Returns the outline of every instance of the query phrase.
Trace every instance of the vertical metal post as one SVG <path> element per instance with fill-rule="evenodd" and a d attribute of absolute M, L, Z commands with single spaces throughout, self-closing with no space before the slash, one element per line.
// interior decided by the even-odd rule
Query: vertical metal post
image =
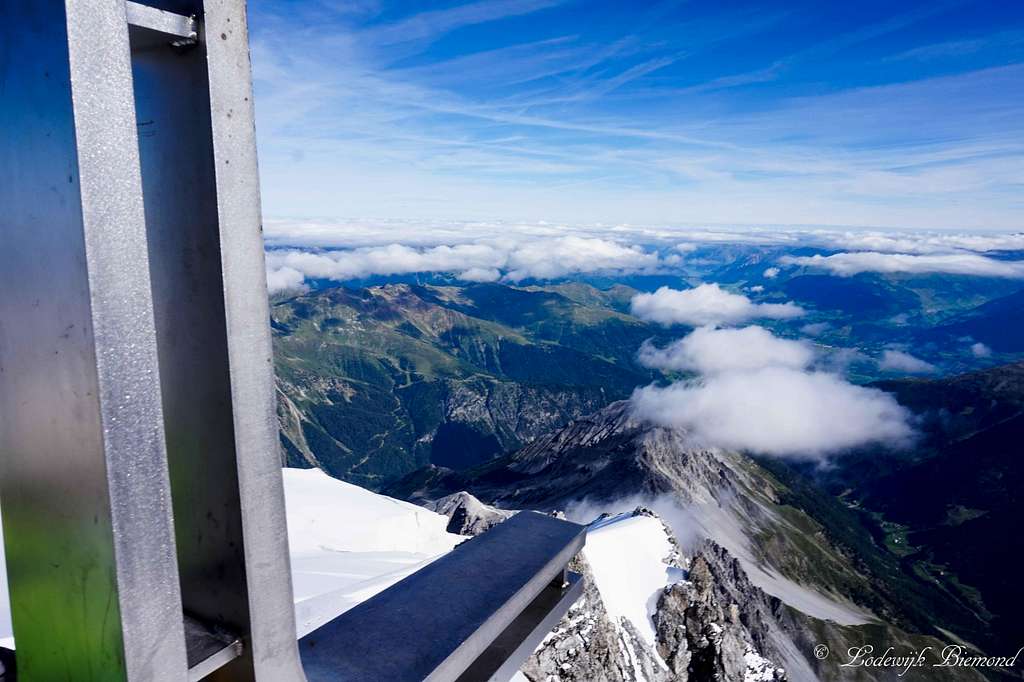
<path fill-rule="evenodd" d="M 167 469 L 131 76 L 124 0 L 67 1 L 5 2 L 0 32 L 0 481 L 7 564 L 21 680 L 186 680 L 187 668 Z"/>
<path fill-rule="evenodd" d="M 165 36 L 145 27 L 133 27 L 131 36 L 135 92 L 160 365 L 183 602 L 186 614 L 236 631 L 243 640 L 243 655 L 216 672 L 211 679 L 287 681 L 304 679 L 297 652 L 278 440 L 274 415 L 273 371 L 263 256 L 249 58 L 244 0 L 163 0 L 147 3 L 155 8 L 197 18 L 197 44 L 189 48 L 171 47 Z"/>
<path fill-rule="evenodd" d="M 304 680 L 297 644 L 274 384 L 274 371 L 259 188 L 251 72 L 245 0 L 206 0 L 204 16 L 208 66 L 225 299 L 237 464 L 241 494 L 241 513 L 245 542 L 254 659 L 256 674 L 266 680 Z"/>

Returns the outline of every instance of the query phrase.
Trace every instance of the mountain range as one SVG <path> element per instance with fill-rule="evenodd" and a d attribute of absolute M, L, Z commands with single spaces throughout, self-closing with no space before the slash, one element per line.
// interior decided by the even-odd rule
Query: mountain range
<path fill-rule="evenodd" d="M 991 291 L 987 298 L 962 285 L 816 276 L 798 272 L 770 285 L 766 301 L 795 300 L 808 311 L 800 320 L 769 325 L 779 334 L 796 335 L 801 325 L 823 322 L 828 331 L 814 340 L 826 354 L 834 343 L 857 341 L 868 351 L 894 340 L 926 339 L 937 362 L 988 369 L 932 379 L 885 379 L 886 371 L 858 368 L 859 379 L 894 396 L 912 415 L 917 439 L 910 450 L 875 446 L 851 450 L 823 466 L 714 447 L 695 441 L 684 429 L 653 426 L 634 415 L 627 400 L 635 387 L 676 378 L 639 366 L 635 353 L 647 339 L 660 347 L 688 332 L 689 327 L 662 328 L 630 315 L 631 286 L 574 282 L 516 287 L 498 284 L 396 283 L 353 289 L 325 289 L 276 301 L 272 309 L 282 441 L 288 466 L 319 467 L 338 478 L 421 504 L 452 518 L 451 532 L 476 534 L 518 509 L 561 511 L 582 522 L 643 507 L 659 518 L 680 550 L 679 570 L 702 579 L 667 582 L 656 590 L 664 602 L 675 589 L 682 600 L 677 607 L 653 608 L 652 640 L 613 624 L 607 635 L 630 651 L 647 650 L 650 672 L 668 667 L 677 677 L 630 673 L 606 679 L 674 679 L 707 658 L 723 680 L 744 667 L 747 650 L 765 660 L 764 675 L 783 667 L 800 679 L 891 679 L 878 670 L 851 677 L 813 656 L 818 643 L 840 652 L 858 643 L 923 648 L 957 642 L 990 652 L 1015 651 L 1022 594 L 1013 570 L 1022 552 L 1013 532 L 1021 513 L 1018 457 L 1024 409 L 1024 364 L 992 366 L 992 358 L 963 353 L 984 331 L 956 326 L 1000 317 L 1018 294 Z M 657 629 L 656 619 L 679 626 L 693 600 L 708 606 L 693 617 L 711 629 L 732 627 L 736 639 L 676 640 Z M 946 315 L 926 312 L 925 291 L 960 300 Z M 552 650 L 527 679 L 547 679 L 541 672 L 562 659 Z M 739 604 L 742 628 L 729 626 L 729 598 Z M 972 670 L 947 679 L 981 679 Z M 917 317 L 899 316 L 909 305 Z M 590 611 L 584 620 L 605 617 Z"/>
<path fill-rule="evenodd" d="M 335 476 L 374 488 L 428 463 L 460 468 L 474 465 L 516 448 L 569 421 L 629 395 L 636 386 L 650 381 L 654 375 L 633 362 L 634 351 L 646 338 L 664 338 L 666 333 L 620 311 L 632 292 L 622 287 L 603 292 L 588 286 L 571 284 L 544 289 L 520 289 L 497 285 L 448 287 L 396 284 L 357 290 L 334 288 L 280 302 L 272 310 L 282 440 L 289 465 L 319 467 Z"/>

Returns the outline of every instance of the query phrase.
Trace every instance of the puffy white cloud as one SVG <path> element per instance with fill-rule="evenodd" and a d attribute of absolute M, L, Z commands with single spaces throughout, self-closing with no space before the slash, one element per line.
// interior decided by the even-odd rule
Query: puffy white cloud
<path fill-rule="evenodd" d="M 768 279 L 772 279 L 776 278 L 781 271 L 779 267 L 770 267 L 763 271 L 763 276 Z"/>
<path fill-rule="evenodd" d="M 699 326 L 723 324 L 736 324 L 755 319 L 789 319 L 803 315 L 805 310 L 790 302 L 779 304 L 754 304 L 748 297 L 723 290 L 716 283 L 706 283 L 687 290 L 676 290 L 663 286 L 653 293 L 645 293 L 634 296 L 631 302 L 631 312 L 639 318 L 663 325 L 684 324 Z"/>
<path fill-rule="evenodd" d="M 880 369 L 896 372 L 911 374 L 926 374 L 935 372 L 938 368 L 934 365 L 903 351 L 892 349 L 887 349 L 883 353 L 878 363 Z"/>
<path fill-rule="evenodd" d="M 662 426 L 684 428 L 698 441 L 707 445 L 772 455 L 815 460 L 852 448 L 872 443 L 901 447 L 909 443 L 913 436 L 909 413 L 889 395 L 879 390 L 850 384 L 837 375 L 783 367 L 766 367 L 750 371 L 736 371 L 713 375 L 698 382 L 679 382 L 666 387 L 650 386 L 636 390 L 631 399 L 633 412 L 637 417 Z"/>
<path fill-rule="evenodd" d="M 667 370 L 690 370 L 705 374 L 718 374 L 726 371 L 749 370 L 772 366 L 800 369 L 807 367 L 815 360 L 816 353 L 809 343 L 776 337 L 767 330 L 757 325 L 739 329 L 720 329 L 702 327 L 664 348 L 658 348 L 648 342 L 643 345 L 638 354 L 639 362 L 648 367 Z"/>
<path fill-rule="evenodd" d="M 285 291 L 303 291 L 308 288 L 304 285 L 304 277 L 303 273 L 290 267 L 285 266 L 276 268 L 268 267 L 266 273 L 268 292 L 273 294 Z"/>
<path fill-rule="evenodd" d="M 570 274 L 609 271 L 633 271 L 656 270 L 660 263 L 658 255 L 635 246 L 627 246 L 610 240 L 570 236 L 555 239 L 537 240 L 519 245 L 510 250 L 508 257 L 508 271 L 505 277 L 514 282 L 529 278 L 548 279 L 563 277 Z"/>
<path fill-rule="evenodd" d="M 992 356 L 992 350 L 986 345 L 980 342 L 976 342 L 969 347 L 973 355 L 978 358 L 986 358 Z"/>
<path fill-rule="evenodd" d="M 747 289 L 752 293 L 763 293 L 765 289 L 765 287 L 761 285 L 757 285 L 753 286 L 751 286 Z"/>
<path fill-rule="evenodd" d="M 462 272 L 473 268 L 490 269 L 504 267 L 508 254 L 490 245 L 462 244 L 454 246 L 439 246 L 423 249 L 396 244 L 386 246 L 340 251 L 316 252 L 296 250 L 275 250 L 267 254 L 268 264 L 272 267 L 288 267 L 300 272 L 307 277 L 343 281 L 375 275 L 390 275 L 432 271 L 445 272 Z"/>
<path fill-rule="evenodd" d="M 1024 261 L 1005 261 L 970 253 L 935 255 L 916 255 L 903 253 L 857 252 L 844 252 L 826 256 L 818 255 L 803 257 L 786 256 L 780 259 L 782 263 L 826 269 L 840 276 L 850 276 L 864 272 L 897 273 L 914 273 L 918 274 L 933 273 L 967 275 L 1007 278 L 1024 278 Z"/>
<path fill-rule="evenodd" d="M 636 417 L 665 427 L 684 428 L 699 444 L 802 459 L 822 459 L 828 455 L 875 442 L 901 448 L 913 438 L 910 413 L 885 392 L 848 383 L 840 374 L 811 369 L 820 360 L 815 349 L 805 342 L 778 338 L 762 327 L 752 326 L 741 329 L 701 328 L 661 350 L 648 343 L 641 348 L 638 359 L 646 366 L 663 369 L 697 371 L 700 379 L 677 382 L 666 387 L 653 385 L 637 389 L 631 397 L 631 409 Z M 827 366 L 832 357 L 822 360 Z"/>

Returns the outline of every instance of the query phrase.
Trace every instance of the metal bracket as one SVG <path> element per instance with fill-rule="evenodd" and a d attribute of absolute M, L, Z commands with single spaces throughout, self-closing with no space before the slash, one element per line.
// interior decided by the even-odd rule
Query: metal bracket
<path fill-rule="evenodd" d="M 174 47 L 179 48 L 192 46 L 198 43 L 198 25 L 195 16 L 185 16 L 156 8 L 140 3 L 126 0 L 125 4 L 127 23 L 131 26 L 153 30 L 176 38 L 169 43 Z"/>

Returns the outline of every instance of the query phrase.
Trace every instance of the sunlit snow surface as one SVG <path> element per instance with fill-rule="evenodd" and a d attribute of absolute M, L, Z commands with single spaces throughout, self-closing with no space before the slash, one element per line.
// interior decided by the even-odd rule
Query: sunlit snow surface
<path fill-rule="evenodd" d="M 299 637 L 452 549 L 463 537 L 446 532 L 447 518 L 417 506 L 373 493 L 362 488 L 331 478 L 319 470 L 284 469 L 284 478 L 290 549 Z M 0 646 L 13 647 L 5 563 L 0 542 Z"/>
<path fill-rule="evenodd" d="M 450 550 L 465 538 L 446 532 L 447 518 L 418 506 L 376 494 L 362 488 L 331 478 L 319 470 L 284 469 L 284 476 L 290 548 L 299 637 L 338 614 L 373 595 Z"/>
<path fill-rule="evenodd" d="M 584 553 L 607 611 L 615 623 L 621 618 L 627 618 L 650 645 L 655 644 L 655 631 L 652 619 L 658 598 L 665 586 L 683 578 L 682 571 L 665 563 L 673 550 L 661 521 L 648 515 L 631 517 L 620 515 L 595 523 L 588 532 Z"/>

